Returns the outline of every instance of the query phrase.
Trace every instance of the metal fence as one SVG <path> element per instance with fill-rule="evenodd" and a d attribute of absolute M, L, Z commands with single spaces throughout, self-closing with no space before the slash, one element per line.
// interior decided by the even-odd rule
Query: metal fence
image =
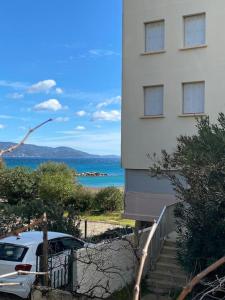
<path fill-rule="evenodd" d="M 151 269 L 154 269 L 157 260 L 162 247 L 165 239 L 168 235 L 168 234 L 176 230 L 175 222 L 174 211 L 176 204 L 174 204 L 169 206 L 165 206 L 157 222 L 157 227 L 149 246 L 149 257 L 148 259 L 150 266 Z"/>
<path fill-rule="evenodd" d="M 69 287 L 72 280 L 73 251 L 71 250 L 67 250 L 69 251 L 63 251 L 63 252 L 51 255 L 48 256 L 48 285 L 53 288 L 56 289 L 66 289 Z M 42 270 L 42 266 L 43 256 L 37 256 L 36 261 L 36 271 L 39 272 Z M 42 277 L 37 279 L 42 281 Z"/>

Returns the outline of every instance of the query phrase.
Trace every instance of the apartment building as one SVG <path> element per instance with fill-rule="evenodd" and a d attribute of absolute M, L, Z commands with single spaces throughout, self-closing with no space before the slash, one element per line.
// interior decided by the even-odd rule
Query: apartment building
<path fill-rule="evenodd" d="M 170 184 L 165 178 L 157 179 L 150 176 L 149 167 L 152 163 L 146 155 L 156 153 L 159 157 L 162 149 L 172 152 L 176 145 L 176 138 L 181 134 L 191 135 L 195 132 L 196 116 L 210 115 L 211 121 L 215 122 L 219 112 L 225 111 L 225 0 L 124 0 L 123 23 L 123 79 L 122 124 L 122 164 L 125 170 L 126 185 L 125 190 L 125 208 L 124 215 L 129 218 L 141 221 L 150 221 L 159 216 L 164 206 L 177 202 Z"/>

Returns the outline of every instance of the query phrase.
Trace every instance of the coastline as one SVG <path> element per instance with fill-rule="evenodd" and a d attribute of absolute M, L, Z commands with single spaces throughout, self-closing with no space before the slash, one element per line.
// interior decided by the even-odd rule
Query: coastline
<path fill-rule="evenodd" d="M 97 190 L 101 189 L 105 187 L 113 186 L 124 189 L 124 184 L 125 178 L 124 171 L 121 167 L 120 160 L 115 158 L 111 159 L 112 158 L 76 159 L 53 159 L 37 158 L 39 159 L 31 158 L 33 159 L 25 158 L 5 158 L 6 165 L 10 168 L 18 166 L 24 167 L 28 167 L 32 169 L 36 169 L 39 165 L 46 162 L 53 161 L 57 163 L 65 163 L 77 173 L 81 174 L 82 173 L 106 174 L 109 176 L 77 176 L 75 180 L 83 186 L 93 190 Z"/>

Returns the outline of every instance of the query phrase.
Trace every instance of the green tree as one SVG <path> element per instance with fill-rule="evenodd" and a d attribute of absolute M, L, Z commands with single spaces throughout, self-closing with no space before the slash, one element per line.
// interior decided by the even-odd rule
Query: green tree
<path fill-rule="evenodd" d="M 37 194 L 37 179 L 35 175 L 32 170 L 24 167 L 17 167 L 12 169 L 6 168 L 0 168 L 0 198 L 7 199 L 8 203 L 13 205 L 19 202 L 24 201 L 29 201 L 35 198 Z"/>
<path fill-rule="evenodd" d="M 95 208 L 103 212 L 109 212 L 118 211 L 122 209 L 123 205 L 123 194 L 118 188 L 114 187 L 108 187 L 101 190 L 97 193 L 96 192 L 95 201 Z"/>
<path fill-rule="evenodd" d="M 27 224 L 33 219 L 40 217 L 46 211 L 48 218 L 48 226 L 49 230 L 56 230 L 74 234 L 79 233 L 77 225 L 78 223 L 78 213 L 74 204 L 67 203 L 68 201 L 76 191 L 75 176 L 75 172 L 64 164 L 48 163 L 42 165 L 35 171 L 25 168 L 18 167 L 13 169 L 0 169 L 0 197 L 6 201 L 0 207 L 2 213 L 9 221 L 9 225 L 16 222 L 10 220 L 17 220 L 17 223 Z"/>
<path fill-rule="evenodd" d="M 221 113 L 216 124 L 211 124 L 208 117 L 202 118 L 197 121 L 197 133 L 192 136 L 180 136 L 177 140 L 177 145 L 174 153 L 170 154 L 162 150 L 162 158 L 154 164 L 151 170 L 153 176 L 164 175 L 168 177 L 172 184 L 176 193 L 177 198 L 182 201 L 177 206 L 175 213 L 177 222 L 178 240 L 178 253 L 180 261 L 188 272 L 196 273 L 203 269 L 224 255 L 225 235 L 225 115 Z"/>

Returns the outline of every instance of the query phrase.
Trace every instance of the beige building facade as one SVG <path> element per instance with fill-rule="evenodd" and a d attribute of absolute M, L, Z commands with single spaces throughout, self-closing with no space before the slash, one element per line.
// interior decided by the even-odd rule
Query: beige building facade
<path fill-rule="evenodd" d="M 147 221 L 152 220 L 158 216 L 165 205 L 176 202 L 173 190 L 168 181 L 164 179 L 159 180 L 151 177 L 148 170 L 151 162 L 146 155 L 155 153 L 159 156 L 162 149 L 172 152 L 176 144 L 176 138 L 181 134 L 191 134 L 195 132 L 196 116 L 209 115 L 211 121 L 216 121 L 219 112 L 225 112 L 225 0 L 124 0 L 123 17 L 123 73 L 122 118 L 122 163 L 126 176 L 125 216 L 137 220 Z"/>

